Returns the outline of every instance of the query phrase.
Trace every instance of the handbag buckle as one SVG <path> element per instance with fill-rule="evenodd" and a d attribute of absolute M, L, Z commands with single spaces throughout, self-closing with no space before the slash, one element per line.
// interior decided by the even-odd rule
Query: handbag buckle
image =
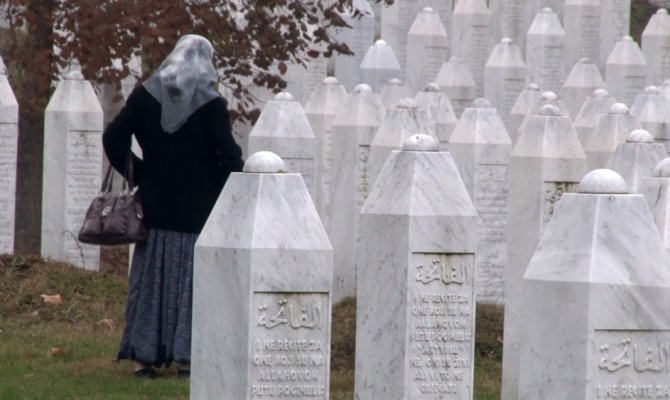
<path fill-rule="evenodd" d="M 110 214 L 111 210 L 111 206 L 107 206 L 102 210 L 101 215 L 104 216 L 108 216 Z"/>

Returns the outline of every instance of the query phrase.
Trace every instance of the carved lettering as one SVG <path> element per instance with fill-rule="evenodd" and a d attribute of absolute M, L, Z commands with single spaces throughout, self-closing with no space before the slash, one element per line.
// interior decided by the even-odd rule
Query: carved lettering
<path fill-rule="evenodd" d="M 0 253 L 12 253 L 14 241 L 15 203 L 16 173 L 18 129 L 16 124 L 0 124 Z"/>

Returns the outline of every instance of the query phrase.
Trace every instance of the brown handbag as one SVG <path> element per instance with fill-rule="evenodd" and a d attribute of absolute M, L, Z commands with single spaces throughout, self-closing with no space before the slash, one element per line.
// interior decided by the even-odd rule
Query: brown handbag
<path fill-rule="evenodd" d="M 92 201 L 87 211 L 81 228 L 78 235 L 78 241 L 83 243 L 99 245 L 119 245 L 145 241 L 147 237 L 147 232 L 143 222 L 144 216 L 139 196 L 135 192 L 133 182 L 133 167 L 132 154 L 128 153 L 123 185 L 120 193 L 112 193 L 112 165 L 108 167 L 99 194 Z"/>

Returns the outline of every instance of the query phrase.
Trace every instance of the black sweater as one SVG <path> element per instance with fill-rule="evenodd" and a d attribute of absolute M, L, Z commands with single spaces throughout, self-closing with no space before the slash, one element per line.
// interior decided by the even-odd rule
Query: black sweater
<path fill-rule="evenodd" d="M 233 137 L 225 100 L 220 97 L 212 100 L 194 112 L 180 129 L 171 134 L 166 133 L 160 125 L 161 105 L 143 86 L 138 86 L 130 95 L 120 113 L 108 126 L 103 135 L 103 145 L 108 158 L 116 170 L 123 174 L 127 155 L 131 145 L 131 137 L 134 133 L 143 153 L 143 160 L 134 157 L 134 177 L 142 203 L 147 227 L 195 233 L 200 233 L 230 172 L 242 170 L 243 165 L 241 148 L 237 145 Z"/>

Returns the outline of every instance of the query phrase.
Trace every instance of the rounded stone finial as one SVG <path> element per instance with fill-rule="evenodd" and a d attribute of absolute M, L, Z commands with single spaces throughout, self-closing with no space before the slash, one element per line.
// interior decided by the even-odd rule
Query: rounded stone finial
<path fill-rule="evenodd" d="M 670 157 L 666 158 L 665 158 L 659 162 L 656 166 L 654 170 L 654 176 L 657 177 L 667 178 L 670 177 Z"/>
<path fill-rule="evenodd" d="M 359 84 L 355 87 L 354 92 L 355 93 L 372 93 L 372 89 L 369 85 L 362 83 L 364 84 Z"/>
<path fill-rule="evenodd" d="M 528 90 L 535 91 L 540 91 L 540 87 L 539 84 L 535 83 L 530 83 L 527 88 Z"/>
<path fill-rule="evenodd" d="M 584 57 L 579 60 L 580 65 L 581 64 L 590 64 L 592 63 L 591 59 L 587 57 Z"/>
<path fill-rule="evenodd" d="M 435 12 L 433 8 L 431 7 L 425 7 L 423 10 L 424 13 L 433 13 Z"/>
<path fill-rule="evenodd" d="M 323 80 L 323 84 L 326 85 L 332 86 L 340 84 L 336 77 L 331 76 L 328 76 Z"/>
<path fill-rule="evenodd" d="M 660 90 L 657 86 L 649 85 L 651 86 L 647 86 L 644 90 L 644 94 L 649 95 L 659 95 L 661 94 Z"/>
<path fill-rule="evenodd" d="M 65 77 L 66 80 L 84 80 L 84 77 L 80 70 L 72 70 L 67 73 Z"/>
<path fill-rule="evenodd" d="M 397 104 L 396 108 L 401 109 L 415 109 L 419 108 L 419 106 L 417 102 L 412 98 L 407 97 L 400 100 Z"/>
<path fill-rule="evenodd" d="M 629 109 L 627 105 L 623 103 L 614 103 L 610 108 L 610 113 L 612 114 L 625 115 L 629 113 Z"/>
<path fill-rule="evenodd" d="M 633 42 L 633 38 L 632 37 L 628 35 L 624 35 L 621 40 L 627 42 Z"/>
<path fill-rule="evenodd" d="M 544 116 L 561 116 L 561 113 L 559 109 L 556 105 L 550 104 L 545 104 L 541 109 L 539 113 L 539 115 Z"/>
<path fill-rule="evenodd" d="M 501 40 L 501 44 L 505 44 L 506 45 L 512 44 L 512 39 L 508 37 L 506 37 Z"/>
<path fill-rule="evenodd" d="M 393 78 L 389 80 L 387 84 L 389 86 L 401 86 L 402 84 L 402 83 L 399 79 L 395 78 Z"/>
<path fill-rule="evenodd" d="M 426 134 L 415 134 L 410 137 L 403 143 L 402 147 L 402 151 L 439 151 L 439 142 L 432 137 Z"/>
<path fill-rule="evenodd" d="M 628 193 L 625 180 L 615 171 L 608 169 L 596 169 L 586 174 L 582 179 L 578 187 L 578 193 L 593 194 L 626 194 Z"/>
<path fill-rule="evenodd" d="M 279 156 L 272 152 L 268 151 L 259 151 L 250 156 L 246 161 L 243 168 L 243 172 L 254 173 L 283 173 L 287 172 L 285 164 L 283 160 Z"/>
<path fill-rule="evenodd" d="M 545 14 L 549 14 L 554 12 L 551 7 L 546 7 L 541 10 L 541 13 Z"/>
<path fill-rule="evenodd" d="M 423 90 L 425 92 L 440 92 L 441 90 L 439 85 L 435 83 L 430 83 L 426 85 Z"/>
<path fill-rule="evenodd" d="M 387 44 L 387 42 L 386 41 L 382 39 L 378 39 L 375 43 L 375 46 L 386 46 Z"/>
<path fill-rule="evenodd" d="M 491 108 L 491 104 L 490 103 L 487 99 L 483 98 L 478 98 L 473 101 L 473 108 L 483 109 L 486 108 Z"/>
<path fill-rule="evenodd" d="M 458 63 L 462 62 L 462 59 L 458 56 L 454 56 L 456 55 L 452 56 L 451 56 L 449 60 L 449 63 L 454 63 L 458 62 Z"/>
<path fill-rule="evenodd" d="M 294 99 L 291 93 L 287 92 L 281 92 L 277 94 L 276 94 L 274 98 L 275 101 L 294 101 Z"/>
<path fill-rule="evenodd" d="M 627 143 L 653 143 L 654 139 L 653 135 L 647 131 L 643 129 L 636 129 L 629 133 L 626 140 Z"/>
<path fill-rule="evenodd" d="M 609 96 L 609 92 L 606 89 L 600 88 L 596 89 L 595 89 L 592 95 L 595 97 L 605 97 Z"/>
<path fill-rule="evenodd" d="M 657 10 L 656 14 L 659 15 L 668 15 L 668 13 L 667 9 L 663 8 L 661 8 Z"/>
<path fill-rule="evenodd" d="M 557 94 L 551 91 L 546 91 L 542 93 L 541 97 L 543 101 L 555 101 L 558 99 Z"/>

